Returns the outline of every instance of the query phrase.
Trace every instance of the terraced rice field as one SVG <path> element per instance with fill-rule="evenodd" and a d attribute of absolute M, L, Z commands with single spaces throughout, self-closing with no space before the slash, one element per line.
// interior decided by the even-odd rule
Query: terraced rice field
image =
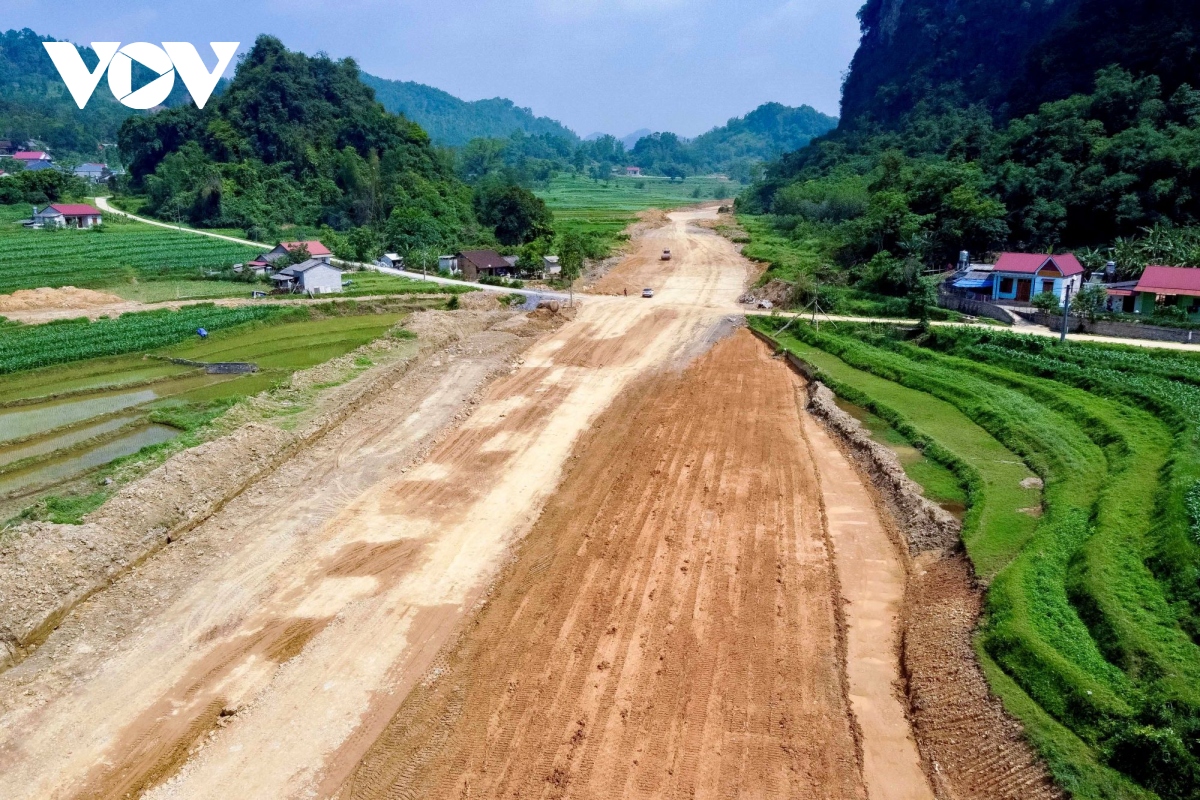
<path fill-rule="evenodd" d="M 306 309 L 275 309 L 261 320 L 214 331 L 206 341 L 178 342 L 117 356 L 85 359 L 38 369 L 23 370 L 0 376 L 0 506 L 10 511 L 35 496 L 149 446 L 160 445 L 198 426 L 239 398 L 261 391 L 287 379 L 293 371 L 317 365 L 350 351 L 382 335 L 404 317 L 403 313 L 370 314 L 312 319 Z M 259 365 L 258 373 L 242 375 L 208 375 L 201 369 L 169 362 L 170 357 L 202 362 L 245 361 Z M 102 323 L 76 324 L 95 346 L 103 345 L 109 332 Z M 184 312 L 155 312 L 153 316 L 180 315 Z M 33 332 L 55 326 L 28 327 Z"/>
<path fill-rule="evenodd" d="M 970 497 L 963 538 L 976 570 L 989 586 L 977 649 L 993 689 L 1023 724 L 1062 788 L 1081 798 L 1190 797 L 1200 777 L 1200 645 L 1200 568 L 1199 508 L 1200 464 L 1197 448 L 1197 400 L 1200 396 L 1200 362 L 1192 355 L 1037 341 L 1004 333 L 942 329 L 915 335 L 882 328 L 794 325 L 778 341 L 812 364 L 837 393 L 874 411 L 960 477 Z M 1045 485 L 1040 504 L 1036 498 L 1034 475 Z M 757 321 L 767 331 L 779 324 Z"/>

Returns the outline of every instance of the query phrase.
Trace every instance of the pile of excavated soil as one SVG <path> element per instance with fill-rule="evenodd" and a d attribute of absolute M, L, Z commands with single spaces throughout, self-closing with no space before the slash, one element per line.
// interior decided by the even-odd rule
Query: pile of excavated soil
<path fill-rule="evenodd" d="M 8 295 L 0 295 L 0 312 L 33 311 L 51 309 L 84 309 L 115 305 L 127 302 L 122 298 L 113 294 L 68 286 L 57 288 L 40 288 L 28 290 L 20 290 Z"/>
<path fill-rule="evenodd" d="M 429 678 L 412 692 L 340 791 L 341 799 L 395 797 L 864 797 L 842 671 L 836 589 L 823 529 L 819 486 L 801 431 L 793 377 L 745 332 L 727 338 L 686 372 L 659 374 L 620 396 L 574 451 L 573 467 L 456 644 L 440 655 Z"/>

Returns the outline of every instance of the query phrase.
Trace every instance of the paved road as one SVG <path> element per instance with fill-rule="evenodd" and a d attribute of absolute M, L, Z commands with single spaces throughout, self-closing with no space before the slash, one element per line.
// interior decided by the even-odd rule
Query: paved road
<path fill-rule="evenodd" d="M 182 232 L 194 234 L 255 247 L 264 247 L 263 243 L 202 230 L 191 228 L 187 228 L 135 215 L 117 208 L 108 203 L 108 197 L 98 197 L 94 198 L 97 207 L 103 211 L 116 214 L 147 224 Z"/>

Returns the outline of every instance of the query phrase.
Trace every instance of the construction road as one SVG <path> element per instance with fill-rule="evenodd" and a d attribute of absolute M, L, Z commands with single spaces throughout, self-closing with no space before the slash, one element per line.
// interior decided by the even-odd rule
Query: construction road
<path fill-rule="evenodd" d="M 933 798 L 905 713 L 899 662 L 905 560 L 864 484 L 828 435 L 807 416 L 801 380 L 733 321 L 750 268 L 727 240 L 688 223 L 713 211 L 692 211 L 649 233 L 598 289 L 621 297 L 588 297 L 577 316 L 524 351 L 520 366 L 489 383 L 469 416 L 452 421 L 410 468 L 398 468 L 467 384 L 486 371 L 460 362 L 421 397 L 383 398 L 375 424 L 292 459 L 250 503 L 233 502 L 177 545 L 166 549 L 82 605 L 24 662 L 0 675 L 0 798 L 28 798 L 575 797 Z M 138 623 L 100 640 L 112 616 L 129 613 L 132 602 Z M 188 571 L 168 565 L 200 546 L 205 552 Z M 622 296 L 648 286 L 656 290 L 653 300 Z"/>

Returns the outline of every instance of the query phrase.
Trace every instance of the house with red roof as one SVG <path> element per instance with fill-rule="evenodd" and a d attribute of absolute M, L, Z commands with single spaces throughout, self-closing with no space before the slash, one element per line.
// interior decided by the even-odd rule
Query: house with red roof
<path fill-rule="evenodd" d="M 1134 288 L 1137 298 L 1135 308 L 1135 313 L 1151 315 L 1159 305 L 1175 304 L 1183 308 L 1188 315 L 1194 318 L 1200 318 L 1200 268 L 1148 266 Z"/>
<path fill-rule="evenodd" d="M 11 157 L 16 160 L 24 163 L 28 166 L 29 162 L 40 161 L 50 162 L 52 160 L 49 154 L 43 151 L 19 151 L 14 153 Z"/>
<path fill-rule="evenodd" d="M 67 204 L 59 203 L 50 205 L 39 211 L 35 207 L 32 219 L 25 223 L 28 227 L 43 227 L 47 226 L 80 228 L 86 229 L 102 223 L 102 212 L 89 204 Z"/>
<path fill-rule="evenodd" d="M 332 258 L 332 252 L 318 240 L 309 240 L 306 241 L 281 242 L 273 249 L 246 263 L 245 267 L 263 275 L 276 268 L 276 264 L 302 248 L 307 251 L 308 257 L 329 264 Z"/>
<path fill-rule="evenodd" d="M 993 269 L 992 298 L 994 302 L 1028 303 L 1036 295 L 1049 292 L 1057 296 L 1061 305 L 1064 301 L 1067 290 L 1076 293 L 1081 288 L 1084 269 L 1073 254 L 1054 255 L 1017 253 L 1001 253 Z"/>

